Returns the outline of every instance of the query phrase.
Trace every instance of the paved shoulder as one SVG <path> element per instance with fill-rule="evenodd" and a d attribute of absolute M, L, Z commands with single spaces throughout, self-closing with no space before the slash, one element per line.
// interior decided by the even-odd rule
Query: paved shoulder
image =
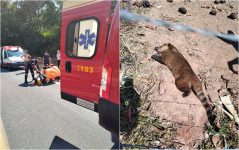
<path fill-rule="evenodd" d="M 5 131 L 1 118 L 0 119 L 0 149 L 9 149 L 8 141 Z"/>

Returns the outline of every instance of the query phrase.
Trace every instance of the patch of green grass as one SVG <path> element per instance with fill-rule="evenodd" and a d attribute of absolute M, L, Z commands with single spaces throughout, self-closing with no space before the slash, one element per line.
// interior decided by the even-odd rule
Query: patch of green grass
<path fill-rule="evenodd" d="M 233 149 L 238 148 L 239 144 L 238 146 L 239 137 L 238 130 L 238 126 L 236 126 L 234 121 L 230 120 L 230 118 L 226 116 L 225 116 L 219 120 L 219 124 L 220 126 L 218 131 L 216 131 L 213 127 L 209 125 L 206 130 L 208 131 L 210 136 L 209 137 L 208 139 L 204 140 L 202 147 L 206 149 L 219 148 Z M 213 143 L 213 136 L 215 136 L 219 137 L 219 142 L 218 146 L 217 143 Z"/>

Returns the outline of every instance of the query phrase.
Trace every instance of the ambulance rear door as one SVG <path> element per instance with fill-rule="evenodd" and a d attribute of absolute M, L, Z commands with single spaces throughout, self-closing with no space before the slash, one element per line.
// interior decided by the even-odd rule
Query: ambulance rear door
<path fill-rule="evenodd" d="M 76 103 L 78 99 L 83 99 L 97 104 L 99 99 L 99 93 L 102 71 L 102 67 L 104 56 L 108 32 L 109 25 L 111 20 L 110 18 L 111 7 L 114 2 L 108 1 L 65 1 L 63 4 L 62 22 L 61 45 L 61 63 L 60 67 L 61 73 L 61 92 L 62 98 L 75 101 Z"/>

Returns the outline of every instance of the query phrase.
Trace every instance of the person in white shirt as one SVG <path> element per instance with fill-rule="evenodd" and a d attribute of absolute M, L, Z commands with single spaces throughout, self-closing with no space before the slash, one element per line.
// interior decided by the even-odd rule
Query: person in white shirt
<path fill-rule="evenodd" d="M 60 65 L 60 50 L 57 50 L 57 56 L 56 54 L 58 67 L 59 69 Z"/>

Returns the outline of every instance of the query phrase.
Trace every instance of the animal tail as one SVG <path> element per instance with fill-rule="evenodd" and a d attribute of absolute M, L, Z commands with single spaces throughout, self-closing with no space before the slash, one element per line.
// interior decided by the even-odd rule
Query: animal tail
<path fill-rule="evenodd" d="M 209 123 L 213 126 L 214 126 L 214 121 L 216 117 L 213 113 L 213 108 L 209 103 L 207 98 L 203 92 L 202 88 L 200 87 L 198 88 L 193 88 L 193 92 L 194 91 L 196 95 L 199 99 L 204 107 L 206 111 Z"/>

